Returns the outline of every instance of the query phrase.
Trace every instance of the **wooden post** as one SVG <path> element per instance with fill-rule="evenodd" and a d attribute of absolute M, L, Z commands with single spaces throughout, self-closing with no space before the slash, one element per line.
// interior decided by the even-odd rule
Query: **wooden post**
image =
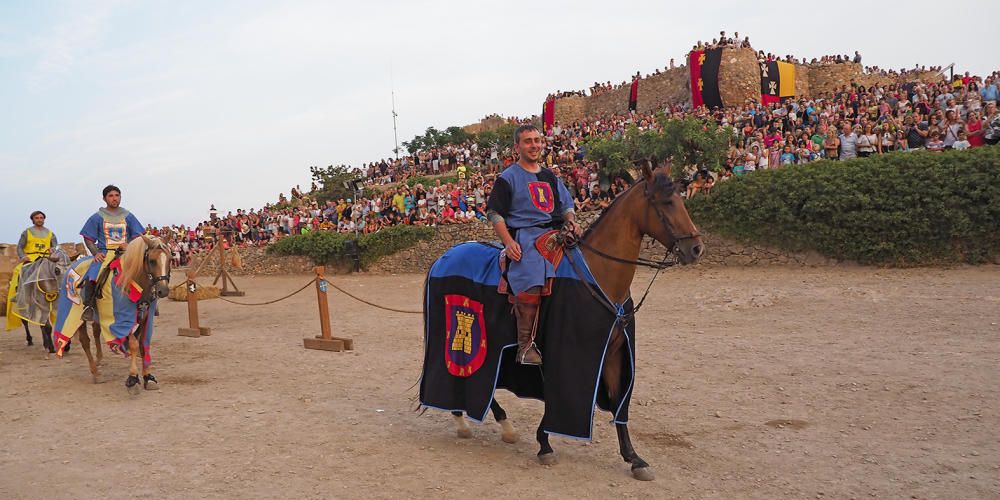
<path fill-rule="evenodd" d="M 211 329 L 207 327 L 201 327 L 199 323 L 195 281 L 196 273 L 190 270 L 186 272 L 187 280 L 185 284 L 187 288 L 187 299 L 189 318 L 189 328 L 178 328 L 178 336 L 196 337 L 211 335 Z"/>
<path fill-rule="evenodd" d="M 308 349 L 335 351 L 353 350 L 353 340 L 345 338 L 333 337 L 331 333 L 330 320 L 327 291 L 327 283 L 324 276 L 325 270 L 325 266 L 320 266 L 313 269 L 317 276 L 316 283 L 317 296 L 319 311 L 321 334 L 311 338 L 304 338 L 304 347 Z"/>
<path fill-rule="evenodd" d="M 232 278 L 225 267 L 225 239 L 221 230 L 218 233 L 217 245 L 219 253 L 219 271 L 213 282 L 214 286 L 221 278 L 222 282 L 222 288 L 220 292 L 220 296 L 245 296 L 245 292 L 239 290 Z M 228 289 L 228 284 L 232 284 L 233 290 Z"/>

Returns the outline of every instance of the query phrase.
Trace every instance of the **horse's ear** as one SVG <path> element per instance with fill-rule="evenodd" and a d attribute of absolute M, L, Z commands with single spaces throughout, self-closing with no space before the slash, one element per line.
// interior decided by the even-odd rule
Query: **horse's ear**
<path fill-rule="evenodd" d="M 649 162 L 644 162 L 641 171 L 643 177 L 648 183 L 652 183 L 653 179 L 653 172 L 650 167 Z"/>
<path fill-rule="evenodd" d="M 144 234 L 140 236 L 147 247 L 147 248 L 151 248 L 155 247 L 154 243 L 152 241 L 147 235 Z"/>

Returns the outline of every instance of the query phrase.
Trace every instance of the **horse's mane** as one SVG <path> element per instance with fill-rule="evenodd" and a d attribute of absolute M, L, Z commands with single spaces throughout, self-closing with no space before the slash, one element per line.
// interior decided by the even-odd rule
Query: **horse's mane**
<path fill-rule="evenodd" d="M 123 287 L 134 280 L 141 275 L 144 268 L 144 263 L 145 253 L 148 247 L 146 242 L 145 237 L 138 237 L 129 242 L 125 251 L 121 259 L 121 274 L 118 283 Z M 155 246 L 159 244 L 159 240 L 154 237 L 149 237 Z"/>

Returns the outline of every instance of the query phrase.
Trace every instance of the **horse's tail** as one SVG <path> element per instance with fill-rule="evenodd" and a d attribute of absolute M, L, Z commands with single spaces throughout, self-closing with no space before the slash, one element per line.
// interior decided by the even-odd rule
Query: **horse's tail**
<path fill-rule="evenodd" d="M 422 318 L 423 320 L 422 325 L 423 329 L 421 337 L 422 353 L 426 354 L 426 336 L 428 318 L 427 303 L 427 297 L 430 280 L 430 271 L 429 269 L 425 276 L 422 293 Z M 421 372 L 414 384 L 409 387 L 407 391 L 411 390 L 419 385 L 423 374 L 423 361 L 421 364 Z M 433 262 L 430 268 L 433 268 Z M 436 259 L 434 263 L 438 262 Z"/>

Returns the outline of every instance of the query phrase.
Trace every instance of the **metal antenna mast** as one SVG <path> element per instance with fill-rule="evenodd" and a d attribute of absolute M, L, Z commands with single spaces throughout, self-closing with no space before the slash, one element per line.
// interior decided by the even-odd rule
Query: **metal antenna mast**
<path fill-rule="evenodd" d="M 396 119 L 398 115 L 395 110 L 394 90 L 394 86 L 392 72 L 392 66 L 390 62 L 390 79 L 392 106 L 393 127 L 394 137 L 394 146 L 395 159 L 398 160 L 399 158 L 399 149 Z"/>

